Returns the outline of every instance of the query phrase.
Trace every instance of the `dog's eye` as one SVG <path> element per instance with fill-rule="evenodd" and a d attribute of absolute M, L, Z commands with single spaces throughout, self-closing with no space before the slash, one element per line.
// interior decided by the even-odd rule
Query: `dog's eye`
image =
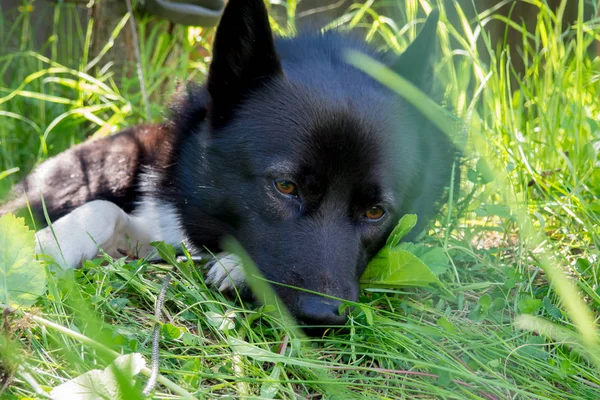
<path fill-rule="evenodd" d="M 374 221 L 381 219 L 385 213 L 385 210 L 380 206 L 376 206 L 369 208 L 365 213 L 365 215 L 369 220 Z"/>
<path fill-rule="evenodd" d="M 278 180 L 274 182 L 274 184 L 277 190 L 284 195 L 295 196 L 297 195 L 297 190 L 296 186 L 293 182 L 286 180 Z"/>

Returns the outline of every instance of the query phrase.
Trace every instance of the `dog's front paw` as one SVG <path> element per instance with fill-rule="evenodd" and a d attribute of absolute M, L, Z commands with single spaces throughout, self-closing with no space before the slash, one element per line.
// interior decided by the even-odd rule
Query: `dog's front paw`
<path fill-rule="evenodd" d="M 81 262 L 85 255 L 81 250 L 79 246 L 74 245 L 73 236 L 61 237 L 60 246 L 55 235 L 60 235 L 56 231 L 53 233 L 49 226 L 35 233 L 35 238 L 36 242 L 35 247 L 35 254 L 39 255 L 43 254 L 50 257 L 54 262 L 64 269 L 77 268 Z"/>
<path fill-rule="evenodd" d="M 215 256 L 218 259 L 210 261 L 207 265 L 209 269 L 206 279 L 206 282 L 216 287 L 220 292 L 232 294 L 237 290 L 243 289 L 245 282 L 245 272 L 240 258 L 233 254 L 229 253 L 220 253 Z"/>
<path fill-rule="evenodd" d="M 128 215 L 115 204 L 107 201 L 95 200 L 81 206 L 57 220 L 50 226 L 36 232 L 36 253 L 49 255 L 58 264 L 64 268 L 77 268 L 84 259 L 90 259 L 98 255 L 99 247 L 106 250 L 110 255 L 117 255 L 115 249 L 121 247 L 122 238 L 130 224 Z"/>

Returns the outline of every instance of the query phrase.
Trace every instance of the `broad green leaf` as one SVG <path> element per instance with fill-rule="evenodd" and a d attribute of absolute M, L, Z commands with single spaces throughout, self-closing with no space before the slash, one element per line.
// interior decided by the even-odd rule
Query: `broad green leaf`
<path fill-rule="evenodd" d="M 169 263 L 177 267 L 177 261 L 176 254 L 175 250 L 173 246 L 162 241 L 157 241 L 155 242 L 151 242 L 151 245 L 156 248 L 160 256 L 164 261 Z"/>
<path fill-rule="evenodd" d="M 437 325 L 441 327 L 448 332 L 454 334 L 456 333 L 456 329 L 454 325 L 450 322 L 443 316 L 436 321 Z"/>
<path fill-rule="evenodd" d="M 365 306 L 359 305 L 359 307 L 364 314 L 367 322 L 368 327 L 369 326 L 373 326 L 374 322 L 374 320 L 373 313 L 371 308 Z"/>
<path fill-rule="evenodd" d="M 182 339 L 184 346 L 194 346 L 198 344 L 198 337 L 188 332 L 184 332 Z"/>
<path fill-rule="evenodd" d="M 442 285 L 436 276 L 431 271 L 421 260 L 411 253 L 402 249 L 391 249 L 384 247 L 370 262 L 361 278 L 361 283 L 368 287 L 390 287 L 409 286 L 424 287 L 434 283 Z"/>
<path fill-rule="evenodd" d="M 577 271 L 581 274 L 583 275 L 585 274 L 589 274 L 588 270 L 592 264 L 587 260 L 583 258 L 578 258 L 575 263 L 574 266 Z"/>
<path fill-rule="evenodd" d="M 162 325 L 162 333 L 164 338 L 170 340 L 174 340 L 179 338 L 182 336 L 183 332 L 181 329 L 171 324 L 167 323 L 166 323 Z"/>
<path fill-rule="evenodd" d="M 212 311 L 206 311 L 207 321 L 221 331 L 226 332 L 235 328 L 235 323 L 233 319 L 235 314 L 236 313 L 232 312 L 225 314 L 220 314 L 216 312 Z"/>
<path fill-rule="evenodd" d="M 566 359 L 562 359 L 560 362 L 560 367 L 562 372 L 567 375 L 573 375 L 577 373 L 577 370 L 573 365 L 570 360 Z"/>
<path fill-rule="evenodd" d="M 477 184 L 482 184 L 484 185 L 493 181 L 494 181 L 495 177 L 494 171 L 490 168 L 487 162 L 482 158 L 480 158 L 477 163 L 475 169 L 469 169 L 467 172 L 467 179 L 471 182 Z"/>
<path fill-rule="evenodd" d="M 438 384 L 443 387 L 447 386 L 450 384 L 451 380 L 451 376 L 449 371 L 445 369 L 442 369 L 438 370 Z"/>
<path fill-rule="evenodd" d="M 478 174 L 480 178 L 480 182 L 483 184 L 486 184 L 495 180 L 495 174 L 494 172 L 487 162 L 482 158 L 480 158 L 477 163 L 476 165 L 476 169 Z"/>
<path fill-rule="evenodd" d="M 557 320 L 561 320 L 563 317 L 562 312 L 555 306 L 554 305 L 551 300 L 548 296 L 544 296 L 543 301 L 544 308 L 550 315 L 550 316 Z"/>
<path fill-rule="evenodd" d="M 490 307 L 490 310 L 495 312 L 496 311 L 502 311 L 506 306 L 506 302 L 503 298 L 497 297 L 499 298 L 494 299 Z"/>
<path fill-rule="evenodd" d="M 447 259 L 442 250 L 405 242 L 400 244 L 401 239 L 416 225 L 417 216 L 412 214 L 406 214 L 400 220 L 388 238 L 386 245 L 369 263 L 361 278 L 361 282 L 364 286 L 373 288 L 380 287 L 396 287 L 407 286 L 425 287 L 433 283 L 443 286 L 436 276 L 447 270 Z M 431 266 L 436 270 L 437 274 L 433 272 Z"/>
<path fill-rule="evenodd" d="M 46 290 L 46 273 L 43 265 L 34 259 L 34 249 L 35 243 L 34 232 L 27 227 L 23 218 L 18 218 L 10 213 L 0 217 L 0 303 L 14 307 L 27 307 L 33 305 L 36 301 Z"/>
<path fill-rule="evenodd" d="M 486 294 L 482 295 L 478 302 L 479 307 L 480 306 L 486 311 L 488 310 L 492 303 L 492 300 L 489 294 Z"/>
<path fill-rule="evenodd" d="M 123 311 L 129 302 L 129 299 L 121 297 L 116 297 L 109 301 L 110 306 L 116 311 L 118 312 Z"/>
<path fill-rule="evenodd" d="M 409 233 L 412 228 L 416 225 L 417 220 L 417 216 L 413 214 L 405 214 L 400 220 L 392 232 L 387 239 L 386 246 L 390 247 L 394 247 L 398 245 L 401 239 Z"/>
<path fill-rule="evenodd" d="M 484 320 L 488 315 L 488 314 L 487 310 L 482 307 L 481 305 L 477 305 L 476 307 L 472 309 L 468 315 L 468 318 L 475 322 L 479 322 Z"/>
<path fill-rule="evenodd" d="M 542 304 L 542 300 L 536 299 L 530 296 L 526 295 L 518 300 L 518 307 L 521 312 L 527 314 L 533 314 L 541 308 Z"/>
<path fill-rule="evenodd" d="M 403 249 L 408 251 L 417 257 L 437 276 L 438 276 L 445 272 L 451 267 L 448 258 L 442 249 L 438 247 L 427 246 L 423 243 L 415 243 L 403 242 L 398 247 L 399 249 Z"/>
<path fill-rule="evenodd" d="M 467 179 L 471 182 L 476 184 L 479 183 L 479 177 L 476 170 L 470 169 L 467 172 Z"/>
<path fill-rule="evenodd" d="M 145 366 L 145 362 L 141 354 L 137 353 L 123 355 L 119 357 L 110 365 L 103 370 L 95 369 L 85 373 L 54 388 L 50 393 L 50 398 L 54 400 L 74 400 L 107 399 L 114 400 L 127 398 L 132 400 L 144 398 L 133 388 L 134 382 L 133 377 L 138 374 Z M 131 385 L 127 387 L 119 385 L 120 378 L 115 375 L 115 371 Z"/>

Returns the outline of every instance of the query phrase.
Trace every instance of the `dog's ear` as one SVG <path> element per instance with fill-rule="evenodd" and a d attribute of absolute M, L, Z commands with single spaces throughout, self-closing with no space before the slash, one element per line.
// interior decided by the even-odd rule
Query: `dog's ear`
<path fill-rule="evenodd" d="M 408 80 L 427 94 L 431 89 L 433 78 L 433 68 L 432 64 L 437 42 L 437 26 L 439 19 L 439 13 L 437 9 L 433 9 L 429 15 L 421 31 L 416 38 L 402 54 L 398 58 L 391 68 L 397 73 Z"/>
<path fill-rule="evenodd" d="M 229 0 L 219 23 L 216 33 L 213 46 L 213 59 L 209 69 L 207 81 L 207 88 L 211 97 L 210 114 L 210 120 L 213 127 L 219 127 L 227 123 L 235 109 L 250 92 L 274 77 L 282 74 L 282 69 L 275 47 L 266 7 L 263 0 Z"/>

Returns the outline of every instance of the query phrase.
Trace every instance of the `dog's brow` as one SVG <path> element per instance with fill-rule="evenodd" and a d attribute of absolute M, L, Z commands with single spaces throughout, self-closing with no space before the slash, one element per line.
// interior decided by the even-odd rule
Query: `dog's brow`
<path fill-rule="evenodd" d="M 267 168 L 266 172 L 269 173 L 277 173 L 292 174 L 297 171 L 297 170 L 296 166 L 292 163 L 288 161 L 284 161 L 274 164 Z"/>
<path fill-rule="evenodd" d="M 381 193 L 381 199 L 383 203 L 392 205 L 395 204 L 395 197 L 392 192 L 386 191 L 385 191 Z"/>

